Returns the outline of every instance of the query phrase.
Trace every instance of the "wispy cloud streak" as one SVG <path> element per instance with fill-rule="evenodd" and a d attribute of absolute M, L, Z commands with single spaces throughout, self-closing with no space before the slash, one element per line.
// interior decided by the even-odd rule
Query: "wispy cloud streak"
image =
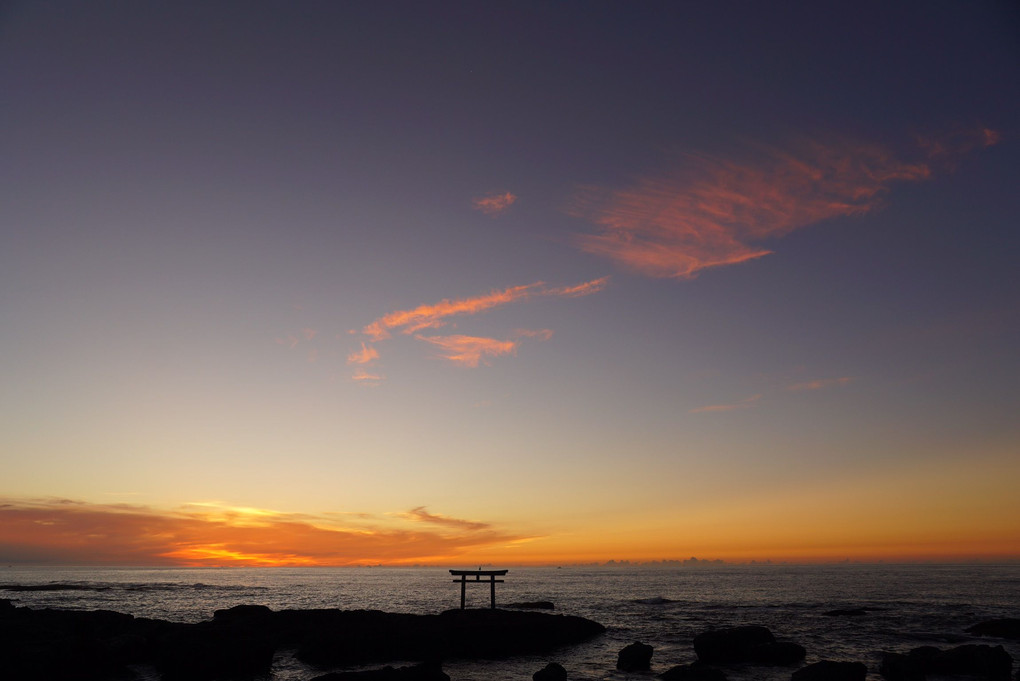
<path fill-rule="evenodd" d="M 380 374 L 371 372 L 363 368 L 356 368 L 351 377 L 354 381 L 371 384 L 381 382 L 385 377 Z"/>
<path fill-rule="evenodd" d="M 527 298 L 542 291 L 545 283 L 537 282 L 532 284 L 511 287 L 476 297 L 456 300 L 445 299 L 433 304 L 424 304 L 412 309 L 395 311 L 377 319 L 363 328 L 362 332 L 373 341 L 383 340 L 390 337 L 390 331 L 398 329 L 405 334 L 411 334 L 423 329 L 442 326 L 448 317 L 462 315 L 471 315 Z"/>
<path fill-rule="evenodd" d="M 516 339 L 508 340 L 462 335 L 440 336 L 431 336 L 415 335 L 416 339 L 426 342 L 437 348 L 442 358 L 456 364 L 474 368 L 485 362 L 485 358 L 511 354 L 515 354 L 520 345 L 520 338 L 536 338 L 540 340 L 548 340 L 552 335 L 552 330 L 518 330 L 514 335 Z"/>
<path fill-rule="evenodd" d="M 882 196 L 894 182 L 927 180 L 933 172 L 927 162 L 901 162 L 879 146 L 849 143 L 826 144 L 806 142 L 793 151 L 761 149 L 757 160 L 741 162 L 702 155 L 689 155 L 686 170 L 665 176 L 640 178 L 632 187 L 621 189 L 588 188 L 580 191 L 567 212 L 595 223 L 600 231 L 577 236 L 577 246 L 587 252 L 610 258 L 622 266 L 653 277 L 692 278 L 704 269 L 745 262 L 771 253 L 763 242 L 827 219 L 864 214 L 878 207 Z M 980 135 L 951 143 L 929 144 L 929 155 L 960 153 L 976 146 L 995 144 L 998 138 L 994 131 L 982 131 Z"/>
<path fill-rule="evenodd" d="M 415 338 L 433 345 L 438 349 L 441 357 L 451 362 L 472 368 L 477 367 L 484 357 L 497 357 L 501 355 L 515 354 L 518 346 L 517 342 L 508 340 L 504 341 L 490 338 L 461 335 L 443 336 L 428 336 L 416 335 Z"/>
<path fill-rule="evenodd" d="M 810 391 L 822 389 L 835 386 L 845 385 L 851 382 L 853 379 L 849 377 L 841 377 L 837 378 L 821 379 L 793 384 L 787 386 L 787 390 L 794 391 Z"/>
<path fill-rule="evenodd" d="M 413 521 L 429 523 L 462 530 L 475 531 L 486 530 L 490 528 L 490 523 L 468 520 L 451 517 L 440 514 L 434 514 L 427 511 L 426 507 L 421 506 L 414 508 L 402 516 Z"/>
<path fill-rule="evenodd" d="M 486 362 L 484 358 L 515 354 L 522 338 L 535 338 L 546 340 L 552 336 L 552 330 L 517 330 L 506 340 L 461 334 L 428 336 L 419 332 L 445 326 L 451 317 L 475 315 L 508 304 L 543 297 L 578 298 L 599 292 L 608 285 L 609 276 L 573 285 L 550 287 L 541 281 L 490 292 L 479 296 L 460 299 L 444 299 L 436 303 L 420 305 L 412 309 L 395 311 L 378 318 L 361 329 L 360 333 L 369 339 L 361 348 L 350 353 L 347 360 L 349 365 L 369 365 L 380 356 L 373 344 L 391 338 L 394 333 L 410 335 L 437 348 L 441 357 L 454 363 L 469 367 L 476 367 Z"/>

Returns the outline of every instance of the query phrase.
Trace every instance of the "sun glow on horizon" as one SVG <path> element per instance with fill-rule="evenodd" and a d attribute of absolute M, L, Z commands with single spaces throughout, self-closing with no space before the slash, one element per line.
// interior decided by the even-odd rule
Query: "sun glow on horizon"
<path fill-rule="evenodd" d="M 558 529 L 555 518 L 525 531 L 520 522 L 494 523 L 431 512 L 424 507 L 388 514 L 309 515 L 214 502 L 189 503 L 176 513 L 128 505 L 107 506 L 82 502 L 6 500 L 0 507 L 0 561 L 13 564 L 40 560 L 69 564 L 286 566 L 427 565 L 489 564 L 528 565 L 677 560 L 698 556 L 730 562 L 916 562 L 1004 561 L 1020 559 L 1020 536 L 1012 519 L 1020 515 L 1018 499 L 1005 507 L 983 501 L 1002 497 L 1020 471 L 1020 464 L 991 459 L 947 463 L 920 475 L 913 470 L 887 471 L 885 478 L 846 480 L 810 490 L 745 498 L 741 503 L 700 504 L 666 513 L 650 509 Z M 995 467 L 1003 472 L 992 488 L 980 470 Z"/>

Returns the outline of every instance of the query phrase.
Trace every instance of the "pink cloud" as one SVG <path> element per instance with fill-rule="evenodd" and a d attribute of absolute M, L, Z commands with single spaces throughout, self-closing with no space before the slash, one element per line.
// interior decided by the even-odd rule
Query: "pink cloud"
<path fill-rule="evenodd" d="M 997 131 L 987 128 L 977 128 L 957 131 L 957 132 L 939 137 L 918 137 L 918 145 L 927 152 L 929 158 L 950 161 L 971 151 L 996 145 L 1002 141 L 1002 135 Z"/>
<path fill-rule="evenodd" d="M 379 357 L 378 351 L 373 347 L 368 346 L 362 341 L 360 351 L 354 351 L 349 354 L 347 360 L 347 364 L 356 364 L 365 365 L 370 363 Z"/>
<path fill-rule="evenodd" d="M 483 197 L 476 198 L 472 201 L 475 209 L 487 214 L 493 215 L 501 213 L 505 211 L 516 202 L 518 197 L 509 192 L 499 194 L 494 194 Z"/>
<path fill-rule="evenodd" d="M 577 245 L 584 251 L 610 258 L 626 268 L 654 277 L 692 278 L 706 268 L 742 263 L 771 253 L 762 242 L 827 219 L 868 213 L 879 205 L 881 196 L 894 182 L 924 180 L 932 174 L 927 164 L 901 162 L 878 146 L 846 143 L 824 145 L 809 141 L 793 152 L 764 149 L 757 160 L 741 162 L 692 154 L 684 171 L 664 176 L 640 178 L 632 187 L 620 189 L 589 188 L 579 193 L 568 213 L 595 223 L 599 232 L 577 236 Z"/>

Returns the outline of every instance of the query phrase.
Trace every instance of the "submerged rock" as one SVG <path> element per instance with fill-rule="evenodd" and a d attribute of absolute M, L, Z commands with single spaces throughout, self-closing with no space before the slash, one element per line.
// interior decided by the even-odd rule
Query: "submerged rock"
<path fill-rule="evenodd" d="M 695 650 L 699 660 L 706 663 L 735 663 L 751 661 L 754 648 L 761 646 L 775 643 L 775 638 L 766 627 L 754 625 L 745 626 L 704 632 L 696 636 L 693 642 Z"/>
<path fill-rule="evenodd" d="M 646 598 L 637 599 L 633 602 L 640 604 L 651 605 L 661 605 L 670 603 L 674 602 L 672 600 L 659 596 Z"/>
<path fill-rule="evenodd" d="M 883 655 L 879 670 L 880 675 L 891 681 L 925 681 L 925 675 L 919 661 L 905 654 L 885 652 Z"/>
<path fill-rule="evenodd" d="M 435 662 L 414 665 L 396 668 L 388 666 L 378 669 L 348 672 L 334 672 L 315 677 L 310 681 L 450 681 L 450 677 L 443 671 L 440 664 Z"/>
<path fill-rule="evenodd" d="M 1005 618 L 1000 619 L 984 621 L 966 629 L 967 633 L 972 633 L 981 636 L 988 636 L 1016 640 L 1020 640 L 1020 619 L 1016 618 Z"/>
<path fill-rule="evenodd" d="M 727 676 L 723 671 L 700 662 L 696 661 L 688 665 L 678 665 L 657 676 L 664 681 L 727 681 Z"/>
<path fill-rule="evenodd" d="M 554 610 L 554 603 L 547 601 L 534 601 L 532 602 L 520 602 L 508 604 L 504 607 L 512 609 L 529 609 Z"/>
<path fill-rule="evenodd" d="M 618 659 L 616 665 L 617 669 L 623 671 L 642 671 L 650 669 L 650 663 L 654 650 L 652 646 L 639 642 L 635 642 L 623 648 L 618 654 Z"/>
<path fill-rule="evenodd" d="M 791 677 L 791 681 L 865 681 L 867 674 L 867 668 L 865 664 L 858 662 L 848 662 L 823 660 L 804 667 L 794 672 Z"/>
<path fill-rule="evenodd" d="M 567 671 L 559 664 L 554 662 L 548 664 L 542 669 L 534 673 L 532 677 L 533 681 L 566 681 L 567 677 Z"/>
<path fill-rule="evenodd" d="M 697 635 L 694 639 L 694 647 L 700 662 L 721 664 L 748 663 L 758 665 L 790 665 L 805 659 L 806 651 L 803 646 L 792 642 L 777 642 L 771 632 L 763 626 L 750 625 L 739 627 L 710 631 Z"/>
<path fill-rule="evenodd" d="M 909 654 L 885 653 L 879 670 L 882 676 L 892 681 L 923 681 L 929 675 L 967 675 L 987 679 L 998 679 L 1008 681 L 1012 671 L 1012 657 L 1000 646 L 976 645 L 963 645 L 944 651 L 931 646 L 925 646 L 911 650 Z"/>

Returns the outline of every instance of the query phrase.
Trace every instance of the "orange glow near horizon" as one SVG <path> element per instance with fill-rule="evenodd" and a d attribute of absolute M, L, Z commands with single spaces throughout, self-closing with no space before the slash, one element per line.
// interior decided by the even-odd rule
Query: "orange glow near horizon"
<path fill-rule="evenodd" d="M 992 460 L 942 465 L 922 474 L 911 470 L 887 471 L 885 476 L 840 480 L 806 490 L 791 489 L 723 503 L 641 511 L 568 525 L 539 527 L 534 521 L 496 523 L 455 517 L 420 507 L 398 513 L 371 515 L 318 516 L 215 504 L 189 505 L 175 512 L 123 505 L 110 506 L 67 501 L 8 501 L 0 506 L 0 561 L 10 563 L 196 566 L 246 566 L 460 565 L 467 564 L 546 565 L 600 563 L 610 560 L 642 562 L 696 558 L 732 562 L 815 562 L 1004 561 L 1020 559 L 1019 501 L 1008 490 L 1017 465 Z M 1000 476 L 990 480 L 988 470 L 999 470 Z"/>

